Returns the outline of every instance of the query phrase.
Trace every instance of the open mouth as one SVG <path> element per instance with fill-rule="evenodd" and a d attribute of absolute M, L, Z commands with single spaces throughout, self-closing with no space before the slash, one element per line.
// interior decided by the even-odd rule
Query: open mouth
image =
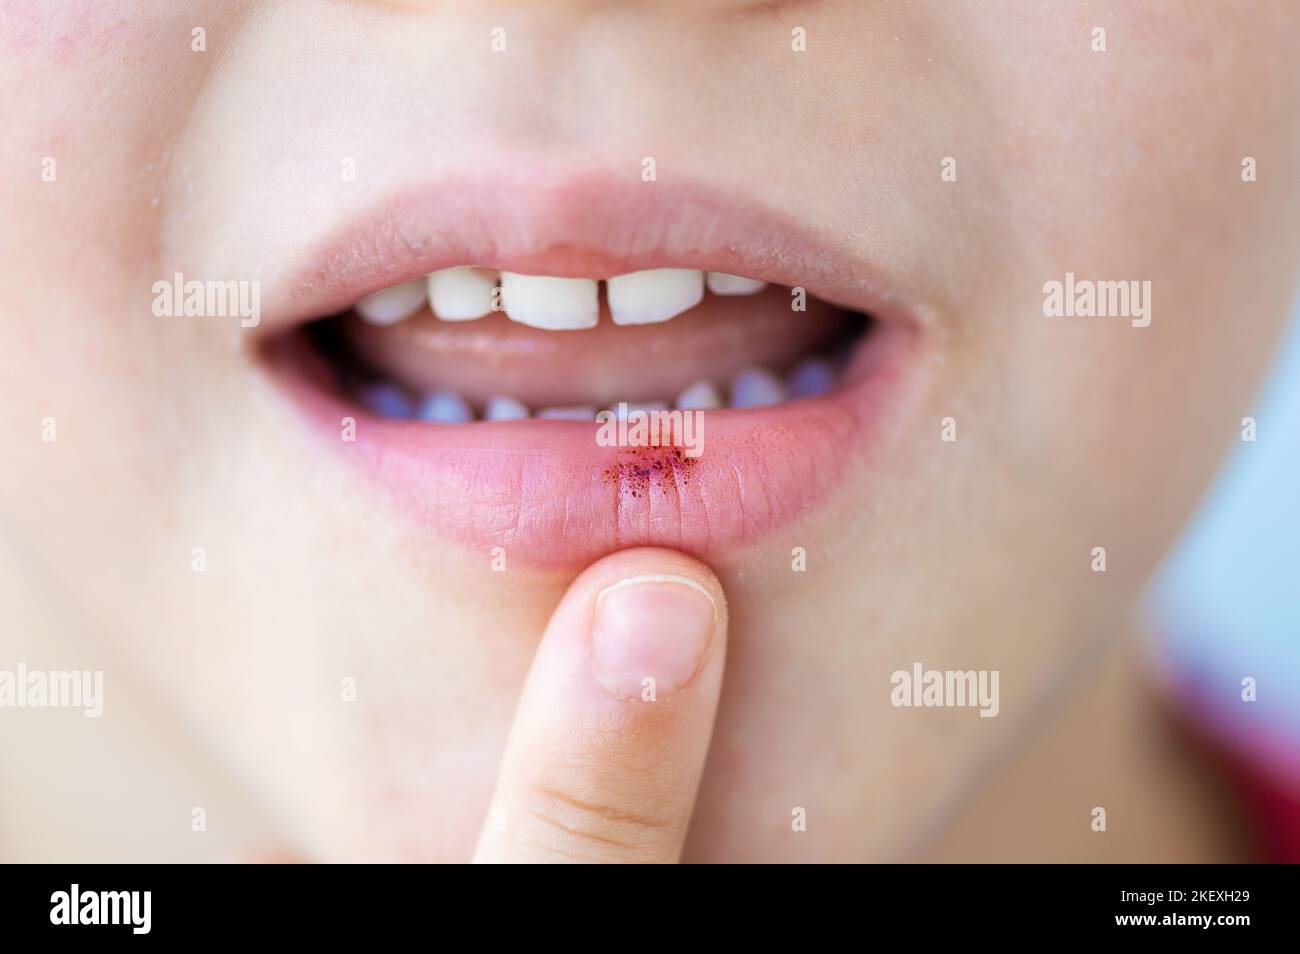
<path fill-rule="evenodd" d="M 298 317 L 276 321 L 261 343 L 270 367 L 314 423 L 316 432 L 357 462 L 433 535 L 487 554 L 505 553 L 526 566 L 570 568 L 632 544 L 668 546 L 716 560 L 807 513 L 854 469 L 875 442 L 886 401 L 899 399 L 917 326 L 875 311 L 854 276 L 829 279 L 846 261 L 813 246 L 794 253 L 800 234 L 779 219 L 728 212 L 690 197 L 666 203 L 661 196 L 606 202 L 594 216 L 562 189 L 510 210 L 456 207 L 459 229 L 448 229 L 445 198 L 401 199 L 312 258 L 296 290 Z M 605 410 L 621 417 L 677 411 L 699 416 L 702 441 L 688 460 L 672 442 L 610 446 L 596 438 Z M 755 243 L 759 225 L 780 230 L 775 241 Z"/>
<path fill-rule="evenodd" d="M 462 425 L 470 422 L 525 419 L 594 421 L 600 411 L 716 410 L 764 407 L 831 393 L 840 383 L 853 348 L 869 326 L 867 317 L 827 305 L 802 291 L 747 278 L 692 269 L 647 270 L 600 280 L 523 275 L 474 267 L 455 267 L 368 296 L 346 312 L 302 328 L 330 370 L 335 385 L 367 412 L 383 417 Z"/>

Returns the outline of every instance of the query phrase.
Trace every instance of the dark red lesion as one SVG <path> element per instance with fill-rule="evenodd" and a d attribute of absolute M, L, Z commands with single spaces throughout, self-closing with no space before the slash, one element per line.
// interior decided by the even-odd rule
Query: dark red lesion
<path fill-rule="evenodd" d="M 678 487 L 689 482 L 699 458 L 687 456 L 681 447 L 673 446 L 620 448 L 616 461 L 604 470 L 604 477 L 610 483 L 619 487 L 622 492 L 636 498 L 650 495 L 651 489 L 657 485 L 662 493 L 668 485 Z"/>

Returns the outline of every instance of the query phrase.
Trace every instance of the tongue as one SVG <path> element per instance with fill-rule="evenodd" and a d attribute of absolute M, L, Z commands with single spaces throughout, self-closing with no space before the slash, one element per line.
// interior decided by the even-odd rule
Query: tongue
<path fill-rule="evenodd" d="M 499 313 L 470 322 L 442 322 L 425 311 L 393 327 L 375 327 L 350 314 L 337 322 L 345 359 L 379 377 L 399 383 L 417 392 L 451 390 L 479 406 L 495 395 L 509 395 L 532 407 L 563 405 L 609 406 L 620 402 L 670 402 L 679 393 L 702 379 L 724 387 L 741 370 L 753 364 L 781 372 L 834 341 L 854 325 L 851 315 L 811 298 L 804 312 L 791 311 L 789 289 L 774 287 L 750 298 L 708 296 L 696 308 L 665 323 L 616 327 L 605 310 L 597 327 L 579 331 L 543 331 L 516 323 Z"/>

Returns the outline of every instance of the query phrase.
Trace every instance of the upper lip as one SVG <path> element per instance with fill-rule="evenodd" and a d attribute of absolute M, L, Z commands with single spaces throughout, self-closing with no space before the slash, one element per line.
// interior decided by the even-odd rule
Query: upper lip
<path fill-rule="evenodd" d="M 725 195 L 699 184 L 667 185 L 603 171 L 571 172 L 551 183 L 516 182 L 517 176 L 464 175 L 397 191 L 309 246 L 307 254 L 282 271 L 287 278 L 263 290 L 263 319 L 255 334 L 267 337 L 313 319 L 345 311 L 364 296 L 447 267 L 476 265 L 523 273 L 601 279 L 649 268 L 679 267 L 731 273 L 802 289 L 825 302 L 881 320 L 921 321 L 926 311 L 915 302 L 904 302 L 882 274 L 844 241 L 785 212 L 740 196 Z"/>

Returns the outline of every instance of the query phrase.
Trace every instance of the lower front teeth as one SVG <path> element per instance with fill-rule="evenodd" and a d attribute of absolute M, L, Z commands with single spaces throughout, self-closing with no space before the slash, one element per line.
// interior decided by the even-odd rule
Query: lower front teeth
<path fill-rule="evenodd" d="M 465 423 L 474 420 L 474 414 L 467 403 L 457 394 L 445 391 L 432 393 L 426 396 L 419 406 L 418 415 L 422 420 L 443 423 Z"/>
<path fill-rule="evenodd" d="M 731 402 L 733 408 L 746 408 L 768 406 L 784 402 L 787 398 L 787 390 L 784 384 L 771 372 L 761 368 L 748 368 L 738 374 L 733 382 Z"/>
<path fill-rule="evenodd" d="M 700 381 L 683 390 L 674 402 L 612 402 L 608 408 L 618 415 L 641 411 L 736 409 L 763 407 L 801 398 L 821 396 L 834 389 L 839 375 L 829 360 L 809 358 L 800 363 L 783 378 L 764 368 L 752 367 L 740 371 L 731 382 L 730 401 L 726 401 L 717 387 L 707 380 Z M 402 419 L 414 418 L 435 423 L 466 423 L 480 419 L 468 402 L 455 392 L 437 390 L 417 399 L 396 383 L 379 382 L 361 385 L 355 393 L 361 404 L 377 416 Z M 548 420 L 595 421 L 598 408 L 592 405 L 552 406 L 540 408 L 534 413 L 520 400 L 499 394 L 488 401 L 480 418 L 487 421 L 504 421 L 534 418 Z"/>
<path fill-rule="evenodd" d="M 413 417 L 414 411 L 414 402 L 407 392 L 396 384 L 383 382 L 365 385 L 358 390 L 357 397 L 361 404 L 373 413 L 382 417 L 402 419 Z"/>
<path fill-rule="evenodd" d="M 832 390 L 836 381 L 836 374 L 830 362 L 817 358 L 809 358 L 797 365 L 787 378 L 791 398 L 820 396 Z"/>
<path fill-rule="evenodd" d="M 674 405 L 680 410 L 715 409 L 723 406 L 722 398 L 712 383 L 707 381 L 701 381 L 689 387 L 680 394 Z"/>
<path fill-rule="evenodd" d="M 597 412 L 594 406 L 571 406 L 569 407 L 550 407 L 539 410 L 536 416 L 542 419 L 569 420 L 589 421 L 594 420 Z"/>
<path fill-rule="evenodd" d="M 653 413 L 669 410 L 669 406 L 666 402 L 643 403 L 637 403 L 619 402 L 610 409 L 618 418 L 625 418 L 634 413 Z"/>
<path fill-rule="evenodd" d="M 486 407 L 484 415 L 484 420 L 506 420 L 525 419 L 529 417 L 529 410 L 523 403 L 513 398 L 501 396 L 491 398 Z"/>

